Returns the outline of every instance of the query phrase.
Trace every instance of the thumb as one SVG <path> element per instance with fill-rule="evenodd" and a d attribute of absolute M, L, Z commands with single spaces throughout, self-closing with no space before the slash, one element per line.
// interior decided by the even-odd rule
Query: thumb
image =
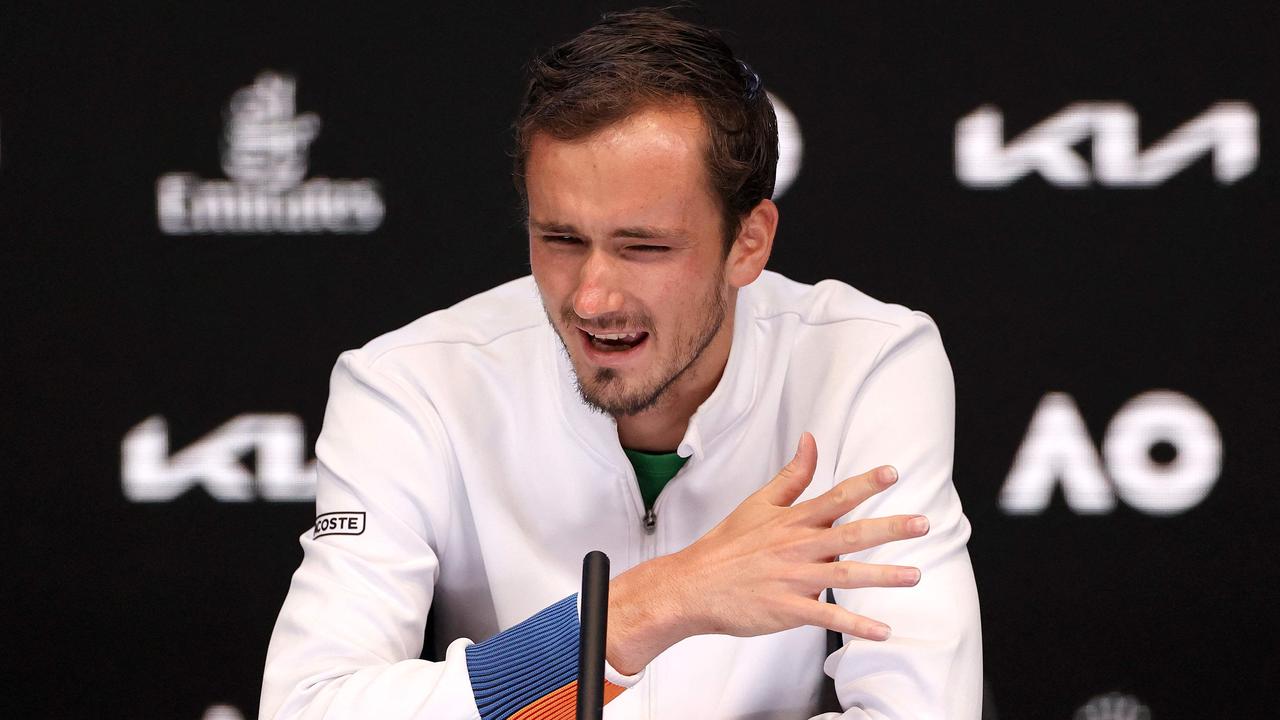
<path fill-rule="evenodd" d="M 816 467 L 817 453 L 816 442 L 810 433 L 803 432 L 795 455 L 762 490 L 763 497 L 772 504 L 782 507 L 788 507 L 798 498 L 811 481 Z"/>

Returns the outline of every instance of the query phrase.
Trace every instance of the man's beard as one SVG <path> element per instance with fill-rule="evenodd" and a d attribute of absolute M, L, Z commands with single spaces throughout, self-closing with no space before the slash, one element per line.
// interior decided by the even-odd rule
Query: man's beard
<path fill-rule="evenodd" d="M 652 381 L 629 392 L 622 391 L 623 376 L 616 369 L 604 367 L 594 369 L 588 382 L 584 382 L 575 367 L 575 385 L 583 401 L 594 410 L 616 417 L 631 416 L 650 410 L 657 405 L 667 391 L 698 359 L 720 330 L 727 312 L 727 304 L 723 291 L 723 271 L 720 271 L 697 315 L 706 319 L 699 331 L 680 344 L 671 359 Z M 609 322 L 616 327 L 652 328 L 652 324 L 646 316 L 621 317 L 625 322 Z M 583 322 L 570 307 L 566 306 L 560 313 L 564 328 L 591 324 Z M 572 361 L 572 357 L 559 324 L 552 322 L 563 349 Z"/>

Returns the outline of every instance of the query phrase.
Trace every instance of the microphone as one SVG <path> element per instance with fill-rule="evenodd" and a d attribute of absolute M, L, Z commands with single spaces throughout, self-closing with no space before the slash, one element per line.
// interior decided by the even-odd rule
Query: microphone
<path fill-rule="evenodd" d="M 581 613 L 579 647 L 579 665 L 577 683 L 577 720 L 602 720 L 606 637 L 608 605 L 609 561 L 607 555 L 599 551 L 591 551 L 584 557 L 581 595 Z"/>

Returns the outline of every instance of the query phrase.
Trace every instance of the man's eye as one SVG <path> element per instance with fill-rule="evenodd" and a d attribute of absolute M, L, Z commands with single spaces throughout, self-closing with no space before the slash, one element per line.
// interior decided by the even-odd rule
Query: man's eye
<path fill-rule="evenodd" d="M 582 243 L 580 239 L 572 236 L 543 235 L 544 241 L 551 244 L 570 245 L 574 245 Z"/>
<path fill-rule="evenodd" d="M 655 253 L 664 252 L 670 250 L 670 247 L 666 246 L 652 245 L 631 245 L 626 247 L 629 250 L 644 252 L 651 252 Z"/>

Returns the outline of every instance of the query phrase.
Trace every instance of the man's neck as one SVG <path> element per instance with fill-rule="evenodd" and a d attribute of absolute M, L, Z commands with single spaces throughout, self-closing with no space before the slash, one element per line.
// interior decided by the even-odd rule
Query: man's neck
<path fill-rule="evenodd" d="M 719 384 L 728 360 L 733 336 L 734 314 L 731 309 L 726 316 L 717 335 L 688 369 L 667 389 L 654 407 L 636 415 L 616 417 L 619 439 L 622 446 L 629 449 L 653 452 L 669 452 L 677 448 L 686 433 L 691 417 Z"/>

